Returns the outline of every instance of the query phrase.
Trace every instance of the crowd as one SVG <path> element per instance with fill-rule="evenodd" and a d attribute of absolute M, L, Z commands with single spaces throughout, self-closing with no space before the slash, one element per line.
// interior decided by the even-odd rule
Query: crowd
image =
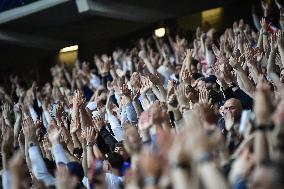
<path fill-rule="evenodd" d="M 226 189 L 230 188 L 239 189 L 251 188 L 256 189 L 280 189 L 284 188 L 284 112 L 284 33 L 271 22 L 269 15 L 270 4 L 262 2 L 264 16 L 259 22 L 253 14 L 256 30 L 242 20 L 233 24 L 232 28 L 228 28 L 219 36 L 213 28 L 207 31 L 197 28 L 194 40 L 190 41 L 180 36 L 159 38 L 154 36 L 146 40 L 140 39 L 134 48 L 126 50 L 117 49 L 110 55 L 94 55 L 94 64 L 77 60 L 71 73 L 62 65 L 56 65 L 51 68 L 52 82 L 39 86 L 36 81 L 29 84 L 16 76 L 10 76 L 8 87 L 0 87 L 0 94 L 2 109 L 0 116 L 2 184 L 3 189 L 47 188 L 68 189 L 86 188 L 129 189 L 143 188 L 148 189 L 187 189 L 191 188 Z M 283 30 L 283 9 L 280 2 L 276 0 L 280 13 L 279 25 Z"/>

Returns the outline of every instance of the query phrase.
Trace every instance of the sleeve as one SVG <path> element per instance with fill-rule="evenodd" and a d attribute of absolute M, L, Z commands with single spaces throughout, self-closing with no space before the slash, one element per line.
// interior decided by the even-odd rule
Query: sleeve
<path fill-rule="evenodd" d="M 106 75 L 108 76 L 103 76 L 102 79 L 102 84 L 106 89 L 107 87 L 107 83 L 108 81 L 112 81 L 112 78 L 110 74 Z"/>
<path fill-rule="evenodd" d="M 42 108 L 39 106 L 41 105 L 39 101 L 36 99 L 34 99 L 33 104 L 33 108 L 35 111 L 37 115 L 41 115 L 42 111 Z"/>
<path fill-rule="evenodd" d="M 29 107 L 29 112 L 34 122 L 37 120 L 38 116 L 36 112 L 32 106 Z"/>
<path fill-rule="evenodd" d="M 233 185 L 233 189 L 246 189 L 247 187 L 247 183 L 245 179 L 240 178 L 239 177 Z"/>
<path fill-rule="evenodd" d="M 91 189 L 88 178 L 86 177 L 84 177 L 82 181 L 82 182 L 85 187 L 85 188 L 90 189 Z"/>
<path fill-rule="evenodd" d="M 117 142 L 117 141 L 104 126 L 99 132 L 99 136 L 100 134 L 107 145 L 108 145 L 111 150 L 114 150 L 115 146 L 115 145 Z"/>
<path fill-rule="evenodd" d="M 44 116 L 48 124 L 48 126 L 51 120 L 51 118 L 48 111 L 44 110 L 43 113 Z"/>
<path fill-rule="evenodd" d="M 114 115 L 110 114 L 108 114 L 108 120 L 110 124 L 111 128 L 112 132 L 113 131 L 115 139 L 118 141 L 122 141 L 124 138 L 123 128 L 120 124 L 118 120 Z"/>
<path fill-rule="evenodd" d="M 2 172 L 2 188 L 5 189 L 10 189 L 11 187 L 10 182 L 11 184 L 11 176 L 9 171 L 5 170 Z"/>
<path fill-rule="evenodd" d="M 52 151 L 56 164 L 60 163 L 61 162 L 66 164 L 70 161 L 69 160 L 67 157 L 61 144 L 56 144 L 52 146 Z"/>
<path fill-rule="evenodd" d="M 121 122 L 122 126 L 128 119 L 127 116 L 126 107 L 127 106 L 122 107 L 121 114 L 120 119 L 121 117 Z"/>
<path fill-rule="evenodd" d="M 261 29 L 260 20 L 256 14 L 254 13 L 252 14 L 253 20 L 253 21 L 255 28 L 259 31 Z"/>
<path fill-rule="evenodd" d="M 129 103 L 125 106 L 127 118 L 130 122 L 136 124 L 138 121 L 136 112 L 134 107 L 132 103 L 131 102 Z"/>
<path fill-rule="evenodd" d="M 148 100 L 153 101 L 157 100 L 156 99 L 156 97 L 152 90 L 148 90 L 146 93 L 146 95 L 148 99 Z"/>
<path fill-rule="evenodd" d="M 55 184 L 55 179 L 48 171 L 45 164 L 43 159 L 41 155 L 40 148 L 37 146 L 33 146 L 28 149 L 28 152 L 31 163 L 33 173 L 38 180 L 43 182 L 45 185 L 46 186 L 54 186 Z"/>

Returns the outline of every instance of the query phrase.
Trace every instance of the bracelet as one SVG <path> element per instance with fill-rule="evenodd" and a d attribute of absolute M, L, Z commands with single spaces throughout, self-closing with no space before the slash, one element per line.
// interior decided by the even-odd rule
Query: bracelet
<path fill-rule="evenodd" d="M 254 126 L 255 131 L 272 131 L 274 128 L 274 124 L 273 125 L 272 123 L 267 125 L 261 124 L 257 126 Z"/>
<path fill-rule="evenodd" d="M 156 177 L 151 176 L 149 177 L 144 178 L 144 182 L 143 180 L 144 183 L 144 186 L 150 186 L 157 185 L 158 181 Z"/>
<path fill-rule="evenodd" d="M 251 122 L 253 130 L 258 131 L 272 131 L 274 128 L 275 127 L 273 123 L 267 124 L 258 124 L 258 126 L 255 122 L 255 120 Z"/>
<path fill-rule="evenodd" d="M 86 146 L 87 147 L 93 147 L 94 144 L 90 142 L 91 143 L 87 143 Z"/>

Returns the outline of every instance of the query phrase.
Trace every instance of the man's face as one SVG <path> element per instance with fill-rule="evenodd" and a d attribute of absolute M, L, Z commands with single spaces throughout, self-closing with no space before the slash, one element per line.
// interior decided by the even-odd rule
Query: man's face
<path fill-rule="evenodd" d="M 234 99 L 230 99 L 226 101 L 224 105 L 224 115 L 226 118 L 227 114 L 231 114 L 234 119 L 234 120 L 238 120 L 240 118 L 242 109 L 240 104 L 241 103 L 237 101 L 239 100 Z"/>

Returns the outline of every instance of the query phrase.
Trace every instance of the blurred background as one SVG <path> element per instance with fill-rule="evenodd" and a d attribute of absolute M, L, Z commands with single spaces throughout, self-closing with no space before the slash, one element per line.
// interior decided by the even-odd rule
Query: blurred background
<path fill-rule="evenodd" d="M 0 71 L 1 75 L 0 79 L 3 79 L 11 73 L 20 74 L 24 73 L 40 81 L 48 79 L 49 75 L 49 68 L 57 62 L 65 63 L 71 68 L 77 58 L 82 61 L 86 61 L 93 62 L 94 53 L 106 53 L 111 54 L 112 50 L 118 47 L 125 49 L 134 45 L 140 37 L 148 37 L 155 34 L 163 36 L 166 31 L 171 35 L 179 34 L 185 36 L 190 39 L 198 25 L 205 29 L 211 25 L 221 32 L 226 26 L 231 26 L 233 22 L 242 18 L 248 23 L 252 23 L 251 11 L 253 4 L 260 5 L 252 0 L 0 0 Z M 260 7 L 256 7 L 256 11 L 261 11 Z"/>

